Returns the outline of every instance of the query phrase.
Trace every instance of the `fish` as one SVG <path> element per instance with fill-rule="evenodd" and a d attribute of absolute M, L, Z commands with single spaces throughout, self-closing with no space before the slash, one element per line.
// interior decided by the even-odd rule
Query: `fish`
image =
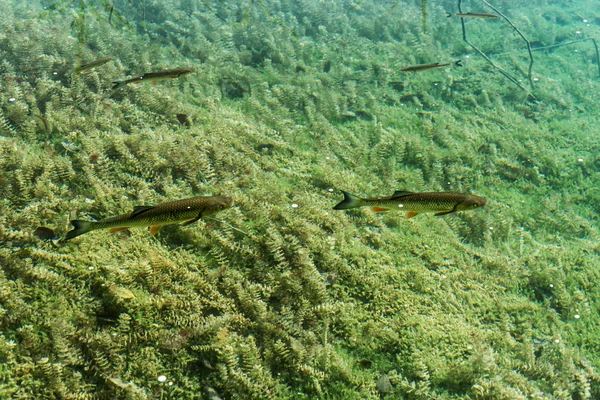
<path fill-rule="evenodd" d="M 212 196 L 200 196 L 191 198 L 162 203 L 154 206 L 137 206 L 130 212 L 98 221 L 70 220 L 74 228 L 66 234 L 65 241 L 98 229 L 107 229 L 112 232 L 118 232 L 129 228 L 150 227 L 150 232 L 153 237 L 163 225 L 167 225 L 181 223 L 185 226 L 193 223 L 203 218 L 229 208 L 233 205 L 232 197 Z"/>
<path fill-rule="evenodd" d="M 113 81 L 113 89 L 117 89 L 122 87 L 130 83 L 134 83 L 139 84 L 146 81 L 150 81 L 153 83 L 163 80 L 172 79 L 176 79 L 194 72 L 196 71 L 195 68 L 177 68 L 175 69 L 158 71 L 158 72 L 145 73 L 145 74 L 128 79 L 120 81 Z"/>
<path fill-rule="evenodd" d="M 342 191 L 345 199 L 334 207 L 335 210 L 342 210 L 366 206 L 368 206 L 376 213 L 386 212 L 393 209 L 407 211 L 407 217 L 411 218 L 421 213 L 434 212 L 436 217 L 460 211 L 476 209 L 485 206 L 488 201 L 484 198 L 476 195 L 451 192 L 423 192 L 419 193 L 399 190 L 396 190 L 392 196 L 380 198 L 361 198 L 346 192 Z"/>
<path fill-rule="evenodd" d="M 453 65 L 460 66 L 462 66 L 461 61 L 463 60 L 456 60 L 458 61 L 447 63 L 440 63 L 422 64 L 414 65 L 406 67 L 400 69 L 401 72 L 418 72 L 431 69 L 442 68 Z"/>
<path fill-rule="evenodd" d="M 111 61 L 116 57 L 113 56 L 110 56 L 101 58 L 88 62 L 82 63 L 78 65 L 75 66 L 75 74 L 79 74 L 84 72 L 89 71 L 95 68 L 103 65 Z"/>
<path fill-rule="evenodd" d="M 477 13 L 468 12 L 464 13 L 458 13 L 454 14 L 454 16 L 462 17 L 463 18 L 471 18 L 490 19 L 496 19 L 500 18 L 500 16 L 496 14 L 486 13 Z M 447 13 L 447 17 L 452 17 L 453 15 L 453 14 Z"/>
<path fill-rule="evenodd" d="M 42 240 L 50 240 L 57 239 L 57 236 L 51 228 L 41 226 L 36 228 L 35 233 L 34 231 L 35 236 Z"/>

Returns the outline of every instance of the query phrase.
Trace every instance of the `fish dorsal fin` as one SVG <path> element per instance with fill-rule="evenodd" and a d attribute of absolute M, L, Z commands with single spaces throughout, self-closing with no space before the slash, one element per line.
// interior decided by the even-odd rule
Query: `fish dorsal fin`
<path fill-rule="evenodd" d="M 413 194 L 414 192 L 399 190 L 397 190 L 393 193 L 392 198 L 402 197 L 408 195 Z"/>
<path fill-rule="evenodd" d="M 129 217 L 132 218 L 132 217 L 136 217 L 145 212 L 149 210 L 154 208 L 154 206 L 135 206 Z"/>

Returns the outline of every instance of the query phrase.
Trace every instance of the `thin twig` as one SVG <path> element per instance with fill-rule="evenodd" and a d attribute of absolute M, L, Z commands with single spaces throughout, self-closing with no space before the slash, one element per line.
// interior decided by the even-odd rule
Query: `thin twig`
<path fill-rule="evenodd" d="M 484 3 L 500 16 L 508 22 L 511 26 L 521 37 L 526 43 L 528 52 L 529 53 L 530 61 L 528 69 L 528 77 L 530 84 L 531 89 L 534 90 L 532 75 L 532 68 L 534 61 L 531 49 L 531 45 L 530 42 L 522 33 L 512 22 L 512 21 L 497 9 L 490 4 L 485 0 L 483 0 L 483 4 Z"/>
<path fill-rule="evenodd" d="M 232 229 L 242 233 L 246 235 L 248 235 L 248 233 L 222 220 L 212 217 L 207 217 L 204 219 L 208 219 L 216 221 L 221 223 L 231 228 Z"/>
<path fill-rule="evenodd" d="M 463 16 L 461 19 L 461 23 L 463 40 L 468 44 L 479 54 L 491 65 L 501 74 L 511 81 L 513 83 L 523 90 L 528 91 L 519 81 L 506 71 L 500 67 L 495 64 L 489 57 L 467 39 L 465 24 Z M 461 4 L 462 0 L 458 0 L 458 9 L 459 13 L 462 13 Z M 529 94 L 535 98 L 531 93 Z"/>
<path fill-rule="evenodd" d="M 598 68 L 598 73 L 600 77 L 600 56 L 597 44 L 594 38 L 585 38 L 582 39 L 566 42 L 561 43 L 547 46 L 530 48 L 532 52 L 550 49 L 569 45 L 579 43 L 585 41 L 592 41 L 595 49 L 596 55 L 596 61 Z M 498 53 L 494 56 L 502 56 L 512 54 L 516 51 L 512 51 L 510 52 Z"/>

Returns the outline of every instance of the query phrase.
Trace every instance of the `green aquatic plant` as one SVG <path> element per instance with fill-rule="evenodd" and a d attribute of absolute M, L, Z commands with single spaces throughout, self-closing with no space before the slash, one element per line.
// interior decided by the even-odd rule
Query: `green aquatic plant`
<path fill-rule="evenodd" d="M 427 32 L 426 19 L 427 21 L 427 0 L 420 0 L 421 14 L 421 20 L 423 34 Z"/>
<path fill-rule="evenodd" d="M 172 22 L 159 25 L 168 40 L 157 46 L 135 35 L 90 35 L 92 46 L 114 49 L 116 60 L 143 65 L 187 61 L 202 72 L 186 81 L 129 87 L 116 94 L 107 91 L 116 69 L 95 70 L 75 84 L 44 73 L 1 78 L 8 95 L 0 98 L 0 326 L 0 398 L 189 398 L 204 393 L 225 398 L 340 399 L 419 398 L 511 398 L 550 397 L 592 399 L 600 396 L 598 341 L 597 198 L 599 142 L 589 132 L 597 131 L 597 83 L 575 75 L 568 86 L 553 61 L 565 54 L 539 55 L 540 84 L 550 93 L 541 104 L 526 102 L 477 61 L 431 74 L 405 75 L 397 71 L 407 61 L 436 61 L 426 57 L 454 58 L 447 37 L 417 38 L 419 4 L 390 10 L 388 4 L 263 1 L 283 19 L 293 21 L 301 37 L 282 31 L 260 6 L 251 8 L 253 27 L 225 23 L 200 6 L 186 13 L 168 3 L 156 3 L 156 12 Z M 35 228 L 49 226 L 59 235 L 67 231 L 69 218 L 99 219 L 131 210 L 134 206 L 206 194 L 233 196 L 236 204 L 216 220 L 204 220 L 191 227 L 168 226 L 153 238 L 142 229 L 127 236 L 98 231 L 65 244 L 40 240 Z M 490 203 L 480 211 L 437 218 L 424 215 L 408 220 L 400 213 L 374 214 L 368 210 L 334 211 L 343 190 L 377 196 L 398 190 L 459 190 L 486 196 Z M 37 60 L 45 66 L 72 65 L 72 44 L 68 29 L 49 32 L 44 20 L 36 20 L 26 29 L 15 23 L 15 34 L 0 37 L 7 56 L 0 65 L 6 72 Z M 175 113 L 192 115 L 190 127 L 177 123 Z M 65 27 L 71 15 L 52 14 Z M 497 32 L 492 25 L 472 31 Z"/>
<path fill-rule="evenodd" d="M 107 24 L 122 28 L 129 25 L 129 21 L 117 10 L 116 10 L 112 1 L 104 0 L 40 0 L 45 9 L 37 18 L 44 18 L 53 13 L 63 13 L 70 8 L 75 8 L 76 14 L 70 27 L 75 30 L 78 43 L 78 54 L 77 52 L 78 63 L 83 63 L 84 49 L 87 38 L 86 31 L 86 17 L 93 15 L 97 22 L 106 21 Z M 145 0 L 143 1 L 143 9 L 145 14 Z M 131 5 L 133 4 L 131 0 L 126 1 Z"/>
<path fill-rule="evenodd" d="M 127 22 L 121 13 L 114 8 L 114 2 L 106 0 L 42 0 L 41 3 L 45 10 L 41 13 L 39 17 L 44 17 L 52 13 L 62 13 L 71 8 L 76 8 L 78 19 L 74 21 L 74 24 L 82 34 L 84 21 L 86 15 L 93 15 L 99 20 L 106 20 L 110 25 L 114 20 L 122 24 Z M 132 0 L 127 0 L 128 4 L 133 5 Z M 144 5 L 145 8 L 145 0 Z"/>

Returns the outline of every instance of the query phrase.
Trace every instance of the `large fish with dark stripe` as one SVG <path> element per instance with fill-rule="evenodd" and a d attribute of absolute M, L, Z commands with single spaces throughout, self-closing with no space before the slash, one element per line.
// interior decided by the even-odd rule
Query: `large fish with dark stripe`
<path fill-rule="evenodd" d="M 420 213 L 434 212 L 436 216 L 449 214 L 454 212 L 475 209 L 485 206 L 488 202 L 485 198 L 469 194 L 465 194 L 452 192 L 425 192 L 419 193 L 404 191 L 396 191 L 392 196 L 380 198 L 360 198 L 344 191 L 344 200 L 335 206 L 334 209 L 341 210 L 367 206 L 377 213 L 395 210 L 406 211 L 408 219 Z"/>
<path fill-rule="evenodd" d="M 95 222 L 91 221 L 75 220 L 70 221 L 74 228 L 66 234 L 66 241 L 94 230 L 101 229 L 109 229 L 112 233 L 130 228 L 150 227 L 150 234 L 155 235 L 162 226 L 171 224 L 182 223 L 188 225 L 195 222 L 204 217 L 209 216 L 232 206 L 233 202 L 232 197 L 208 196 L 197 197 L 162 203 L 155 206 L 138 206 L 128 213 Z"/>

